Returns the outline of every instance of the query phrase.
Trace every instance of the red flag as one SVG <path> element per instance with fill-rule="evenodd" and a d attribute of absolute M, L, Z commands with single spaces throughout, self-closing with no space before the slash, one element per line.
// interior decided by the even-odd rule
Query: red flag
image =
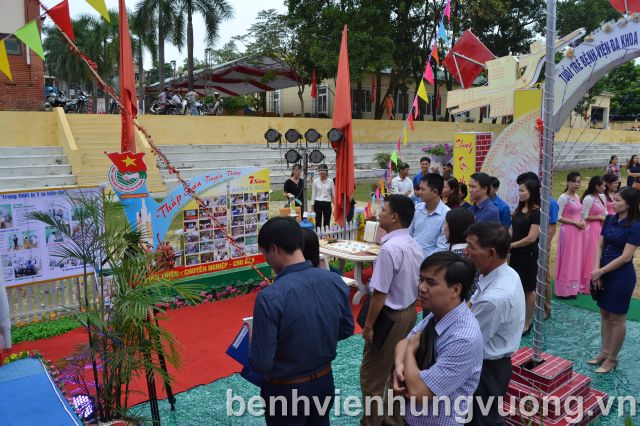
<path fill-rule="evenodd" d="M 144 155 L 144 153 L 135 153 L 127 151 L 119 153 L 118 152 L 108 153 L 104 152 L 111 160 L 116 168 L 122 173 L 127 173 L 146 172 L 146 166 L 142 158 Z"/>
<path fill-rule="evenodd" d="M 372 77 L 371 90 L 370 102 L 373 103 L 375 102 L 376 81 L 376 77 L 375 73 Z"/>
<path fill-rule="evenodd" d="M 72 23 L 69 10 L 68 0 L 63 0 L 62 2 L 55 6 L 49 9 L 47 12 L 49 16 L 60 29 L 62 31 L 73 41 L 75 42 L 75 36 L 73 30 Z"/>
<path fill-rule="evenodd" d="M 335 221 L 344 226 L 348 207 L 354 190 L 354 161 L 352 127 L 351 85 L 350 80 L 349 63 L 347 43 L 348 35 L 347 24 L 343 30 L 336 81 L 336 88 L 332 126 L 342 131 L 344 138 L 339 144 L 336 156 L 336 176 Z"/>
<path fill-rule="evenodd" d="M 470 31 L 466 30 L 447 54 L 443 61 L 443 65 L 456 80 L 460 82 L 463 88 L 469 88 L 473 82 L 483 70 L 487 61 L 491 60 L 495 57 L 488 48 Z"/>
<path fill-rule="evenodd" d="M 432 85 L 434 85 L 434 75 L 429 61 L 427 61 L 423 77 L 426 80 Z"/>
<path fill-rule="evenodd" d="M 412 131 L 415 131 L 415 127 L 413 121 L 413 114 L 410 114 L 408 118 L 408 120 L 410 127 Z"/>
<path fill-rule="evenodd" d="M 318 98 L 317 97 L 317 80 L 315 68 L 314 68 L 312 72 L 311 94 L 311 97 L 314 99 Z"/>
<path fill-rule="evenodd" d="M 449 21 L 451 20 L 450 16 L 451 10 L 450 0 L 447 0 L 445 9 L 444 14 L 448 19 Z"/>
<path fill-rule="evenodd" d="M 414 100 L 412 108 L 413 116 L 414 119 L 417 119 L 419 114 L 419 108 L 418 101 L 418 97 L 415 97 Z"/>
<path fill-rule="evenodd" d="M 121 151 L 125 151 L 136 152 L 134 128 L 132 118 L 137 115 L 137 100 L 132 51 L 130 37 L 127 12 L 125 0 L 119 0 L 120 42 L 120 99 L 124 109 L 121 113 L 122 128 L 121 143 Z M 127 115 L 125 111 L 131 114 Z"/>
<path fill-rule="evenodd" d="M 434 43 L 431 54 L 431 57 L 435 59 L 437 64 L 439 65 L 440 63 L 438 51 L 437 47 L 437 43 Z"/>

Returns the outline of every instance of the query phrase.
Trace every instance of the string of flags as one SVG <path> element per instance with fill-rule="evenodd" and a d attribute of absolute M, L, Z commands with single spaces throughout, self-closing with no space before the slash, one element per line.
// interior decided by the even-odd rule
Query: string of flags
<path fill-rule="evenodd" d="M 433 43 L 432 48 L 427 58 L 425 69 L 410 111 L 404 123 L 400 138 L 398 138 L 396 146 L 391 155 L 388 164 L 388 168 L 385 172 L 385 179 L 381 180 L 369 203 L 366 210 L 371 210 L 371 203 L 380 203 L 381 199 L 385 195 L 384 186 L 384 182 L 393 173 L 393 166 L 398 164 L 398 160 L 401 156 L 401 140 L 403 145 L 408 144 L 407 126 L 413 131 L 415 131 L 414 120 L 418 118 L 419 112 L 419 106 L 418 99 L 422 99 L 426 103 L 430 103 L 425 81 L 429 84 L 434 87 L 434 97 L 436 100 L 439 95 L 438 89 L 435 85 L 435 78 L 433 70 L 431 66 L 431 59 L 435 60 L 436 64 L 440 65 L 440 60 L 438 52 L 438 42 L 442 41 L 445 46 L 449 47 L 449 41 L 445 25 L 445 16 L 447 19 L 447 23 L 450 23 L 451 5 L 450 0 L 446 0 L 445 8 L 438 25 Z"/>
<path fill-rule="evenodd" d="M 38 18 L 32 20 L 22 27 L 14 32 L 0 39 L 0 72 L 6 76 L 11 82 L 13 80 L 6 48 L 5 40 L 13 35 L 22 42 L 43 60 L 45 59 L 44 52 L 40 35 L 40 30 L 37 23 Z M 47 10 L 46 13 L 63 32 L 73 41 L 75 40 L 69 8 L 68 0 L 64 0 L 55 6 Z M 106 20 L 110 21 L 108 11 L 104 0 L 84 0 L 90 5 Z"/>

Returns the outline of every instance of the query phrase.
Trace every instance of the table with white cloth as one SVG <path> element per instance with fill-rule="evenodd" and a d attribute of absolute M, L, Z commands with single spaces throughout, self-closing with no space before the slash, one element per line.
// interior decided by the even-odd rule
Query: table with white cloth
<path fill-rule="evenodd" d="M 328 257 L 332 257 L 338 259 L 340 272 L 343 273 L 345 261 L 350 261 L 354 263 L 354 277 L 358 290 L 354 296 L 352 302 L 354 305 L 359 304 L 362 297 L 368 293 L 368 287 L 363 283 L 362 276 L 363 264 L 366 262 L 371 262 L 375 261 L 379 252 L 379 245 L 375 244 L 357 241 L 338 241 L 333 243 L 326 243 L 321 242 L 320 253 Z"/>

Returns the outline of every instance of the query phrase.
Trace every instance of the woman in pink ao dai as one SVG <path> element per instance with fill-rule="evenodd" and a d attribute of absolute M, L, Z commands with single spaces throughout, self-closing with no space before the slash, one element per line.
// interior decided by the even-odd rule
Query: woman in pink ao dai
<path fill-rule="evenodd" d="M 606 202 L 603 194 L 606 188 L 605 183 L 600 176 L 595 176 L 590 179 L 588 187 L 582 198 L 582 218 L 587 223 L 583 233 L 583 249 L 582 270 L 579 288 L 579 293 L 584 294 L 590 294 L 590 289 L 591 273 L 595 269 L 595 257 L 603 224 L 607 215 Z"/>

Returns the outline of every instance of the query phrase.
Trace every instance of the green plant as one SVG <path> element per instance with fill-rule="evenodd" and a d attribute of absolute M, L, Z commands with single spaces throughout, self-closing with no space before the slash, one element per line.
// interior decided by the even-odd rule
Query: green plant
<path fill-rule="evenodd" d="M 67 223 L 57 217 L 52 217 L 41 211 L 30 212 L 27 217 L 44 223 L 54 228 L 65 236 L 65 242 L 51 249 L 52 256 L 64 259 L 72 258 L 80 261 L 84 268 L 83 274 L 84 282 L 89 282 L 90 269 L 100 270 L 101 265 L 109 264 L 111 274 L 108 282 L 104 275 L 100 273 L 97 285 L 99 297 L 95 301 L 89 298 L 86 285 L 77 289 L 80 308 L 74 315 L 87 331 L 88 343 L 74 352 L 73 360 L 81 360 L 82 371 L 87 368 L 91 371 L 93 381 L 88 384 L 81 380 L 86 392 L 95 395 L 98 417 L 103 422 L 124 417 L 128 408 L 128 386 L 135 377 L 161 377 L 165 383 L 171 383 L 171 378 L 161 366 L 154 353 L 164 353 L 167 364 L 178 367 L 180 359 L 174 337 L 153 319 L 157 306 L 169 299 L 171 294 L 176 294 L 184 300 L 196 300 L 200 286 L 189 284 L 176 285 L 153 277 L 156 271 L 153 254 L 144 249 L 144 235 L 133 229 L 124 221 L 117 223 L 109 220 L 109 216 L 114 212 L 121 212 L 121 206 L 112 197 L 104 195 L 98 197 L 83 190 L 73 190 L 66 195 L 77 216 L 73 231 Z"/>
<path fill-rule="evenodd" d="M 12 339 L 12 343 L 16 344 L 21 342 L 30 341 L 56 336 L 62 334 L 79 327 L 82 325 L 75 317 L 63 317 L 58 319 L 29 324 L 22 326 L 14 326 L 11 333 Z"/>
<path fill-rule="evenodd" d="M 380 169 L 387 169 L 391 160 L 391 154 L 386 152 L 379 152 L 374 155 L 374 161 L 376 161 Z M 399 165 L 401 164 L 401 161 L 398 157 L 397 163 L 392 163 L 392 169 L 394 173 L 398 173 L 399 169 Z"/>

